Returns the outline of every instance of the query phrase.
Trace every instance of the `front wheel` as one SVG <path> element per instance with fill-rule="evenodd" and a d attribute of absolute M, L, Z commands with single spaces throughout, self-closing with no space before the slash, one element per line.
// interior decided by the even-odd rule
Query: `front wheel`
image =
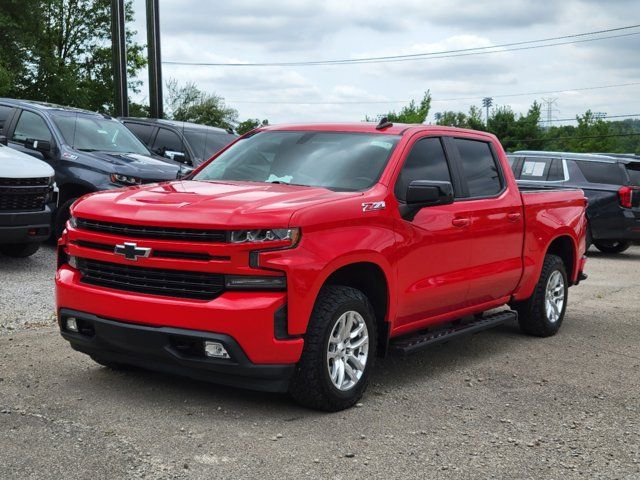
<path fill-rule="evenodd" d="M 606 240 L 601 241 L 594 241 L 594 245 L 595 245 L 597 249 L 604 253 L 621 253 L 625 251 L 630 247 L 632 243 L 631 241 L 615 240 Z"/>
<path fill-rule="evenodd" d="M 56 241 L 61 237 L 62 233 L 66 227 L 66 224 L 70 217 L 70 208 L 73 203 L 78 199 L 76 198 L 71 198 L 62 204 L 57 210 L 54 223 L 54 227 L 53 232 L 55 236 Z"/>
<path fill-rule="evenodd" d="M 13 258 L 25 258 L 30 256 L 36 253 L 40 247 L 40 242 L 31 242 L 33 243 L 13 244 L 8 244 L 0 245 L 0 253 Z"/>
<path fill-rule="evenodd" d="M 545 257 L 541 274 L 532 296 L 527 300 L 511 305 L 518 313 L 518 319 L 521 330 L 530 335 L 545 337 L 554 335 L 559 329 L 563 321 L 566 309 L 568 296 L 568 280 L 565 265 L 561 258 L 555 255 L 550 254 Z"/>
<path fill-rule="evenodd" d="M 368 384 L 376 354 L 377 336 L 375 316 L 367 297 L 360 291 L 351 287 L 330 285 L 323 288 L 318 297 L 307 330 L 303 352 L 291 382 L 290 393 L 295 400 L 304 406 L 327 411 L 339 411 L 353 406 L 362 396 Z"/>

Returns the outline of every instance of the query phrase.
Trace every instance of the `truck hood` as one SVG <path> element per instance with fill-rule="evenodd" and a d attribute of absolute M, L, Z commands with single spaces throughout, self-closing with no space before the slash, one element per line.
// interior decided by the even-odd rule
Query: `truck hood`
<path fill-rule="evenodd" d="M 176 179 L 180 168 L 180 164 L 169 159 L 162 159 L 149 156 L 131 153 L 118 153 L 102 151 L 86 152 L 73 151 L 73 155 L 80 155 L 88 159 L 107 162 L 113 165 L 116 172 L 122 174 L 134 176 L 146 180 L 172 180 Z"/>
<path fill-rule="evenodd" d="M 55 174 L 53 168 L 45 162 L 36 158 L 0 144 L 0 177 L 5 178 L 30 178 L 51 177 Z"/>
<path fill-rule="evenodd" d="M 361 196 L 362 192 L 335 192 L 323 188 L 247 182 L 174 181 L 161 184 L 98 192 L 85 197 L 74 206 L 73 214 L 79 217 L 118 223 L 128 223 L 185 228 L 229 229 L 234 228 L 278 228 L 287 227 L 292 214 L 302 208 L 342 199 Z"/>

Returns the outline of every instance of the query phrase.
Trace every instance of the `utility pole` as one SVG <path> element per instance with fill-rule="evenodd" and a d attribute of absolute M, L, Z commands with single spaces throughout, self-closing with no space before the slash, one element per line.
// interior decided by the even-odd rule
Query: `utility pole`
<path fill-rule="evenodd" d="M 126 38 L 125 33 L 125 11 L 124 0 L 111 0 L 111 29 L 112 51 L 112 62 L 115 94 L 114 98 L 115 116 L 128 116 L 129 112 L 128 98 Z"/>
<path fill-rule="evenodd" d="M 493 104 L 493 98 L 491 97 L 486 97 L 482 99 L 482 104 L 486 109 L 486 124 L 488 127 L 489 115 L 489 110 L 490 108 Z"/>
<path fill-rule="evenodd" d="M 158 0 L 146 0 L 147 43 L 148 55 L 149 90 L 150 108 L 150 116 L 153 118 L 163 118 L 163 93 L 162 76 L 161 53 L 159 10 Z"/>
<path fill-rule="evenodd" d="M 542 98 L 543 105 L 545 109 L 546 113 L 546 128 L 549 129 L 552 125 L 556 112 L 558 112 L 557 106 L 558 98 L 556 97 L 549 97 L 547 98 Z"/>

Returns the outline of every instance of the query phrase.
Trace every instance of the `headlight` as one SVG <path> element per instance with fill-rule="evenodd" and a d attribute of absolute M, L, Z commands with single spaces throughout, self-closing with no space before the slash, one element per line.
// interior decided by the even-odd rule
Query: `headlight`
<path fill-rule="evenodd" d="M 297 243 L 300 237 L 300 228 L 289 228 L 287 229 L 267 229 L 245 230 L 232 231 L 230 237 L 231 243 L 258 243 L 274 241 L 289 241 L 293 246 Z"/>
<path fill-rule="evenodd" d="M 68 222 L 71 227 L 75 229 L 76 227 L 77 229 L 77 224 L 76 217 L 72 216 L 70 216 Z"/>
<path fill-rule="evenodd" d="M 141 179 L 131 176 L 114 173 L 110 175 L 111 182 L 115 184 L 130 186 L 131 185 L 137 185 L 141 184 Z"/>

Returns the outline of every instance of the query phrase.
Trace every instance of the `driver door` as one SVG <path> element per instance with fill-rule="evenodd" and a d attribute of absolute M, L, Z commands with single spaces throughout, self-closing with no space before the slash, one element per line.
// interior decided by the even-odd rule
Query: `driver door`
<path fill-rule="evenodd" d="M 398 293 L 400 297 L 394 330 L 406 331 L 419 326 L 426 326 L 439 321 L 438 317 L 464 308 L 469 286 L 468 270 L 471 252 L 471 240 L 469 236 L 470 220 L 467 208 L 457 201 L 460 189 L 451 164 L 445 152 L 449 139 L 445 137 L 421 136 L 413 141 L 395 185 L 395 194 L 401 206 L 405 200 L 407 187 L 414 180 L 445 181 L 453 183 L 456 200 L 453 204 L 423 207 L 412 217 L 398 219 L 397 231 L 399 235 L 397 271 Z"/>
<path fill-rule="evenodd" d="M 9 145 L 13 148 L 38 159 L 43 160 L 51 164 L 52 162 L 51 157 L 43 155 L 41 152 L 25 147 L 25 142 L 26 138 L 51 142 L 53 145 L 53 136 L 43 117 L 36 113 L 26 110 L 22 110 L 9 139 Z"/>

